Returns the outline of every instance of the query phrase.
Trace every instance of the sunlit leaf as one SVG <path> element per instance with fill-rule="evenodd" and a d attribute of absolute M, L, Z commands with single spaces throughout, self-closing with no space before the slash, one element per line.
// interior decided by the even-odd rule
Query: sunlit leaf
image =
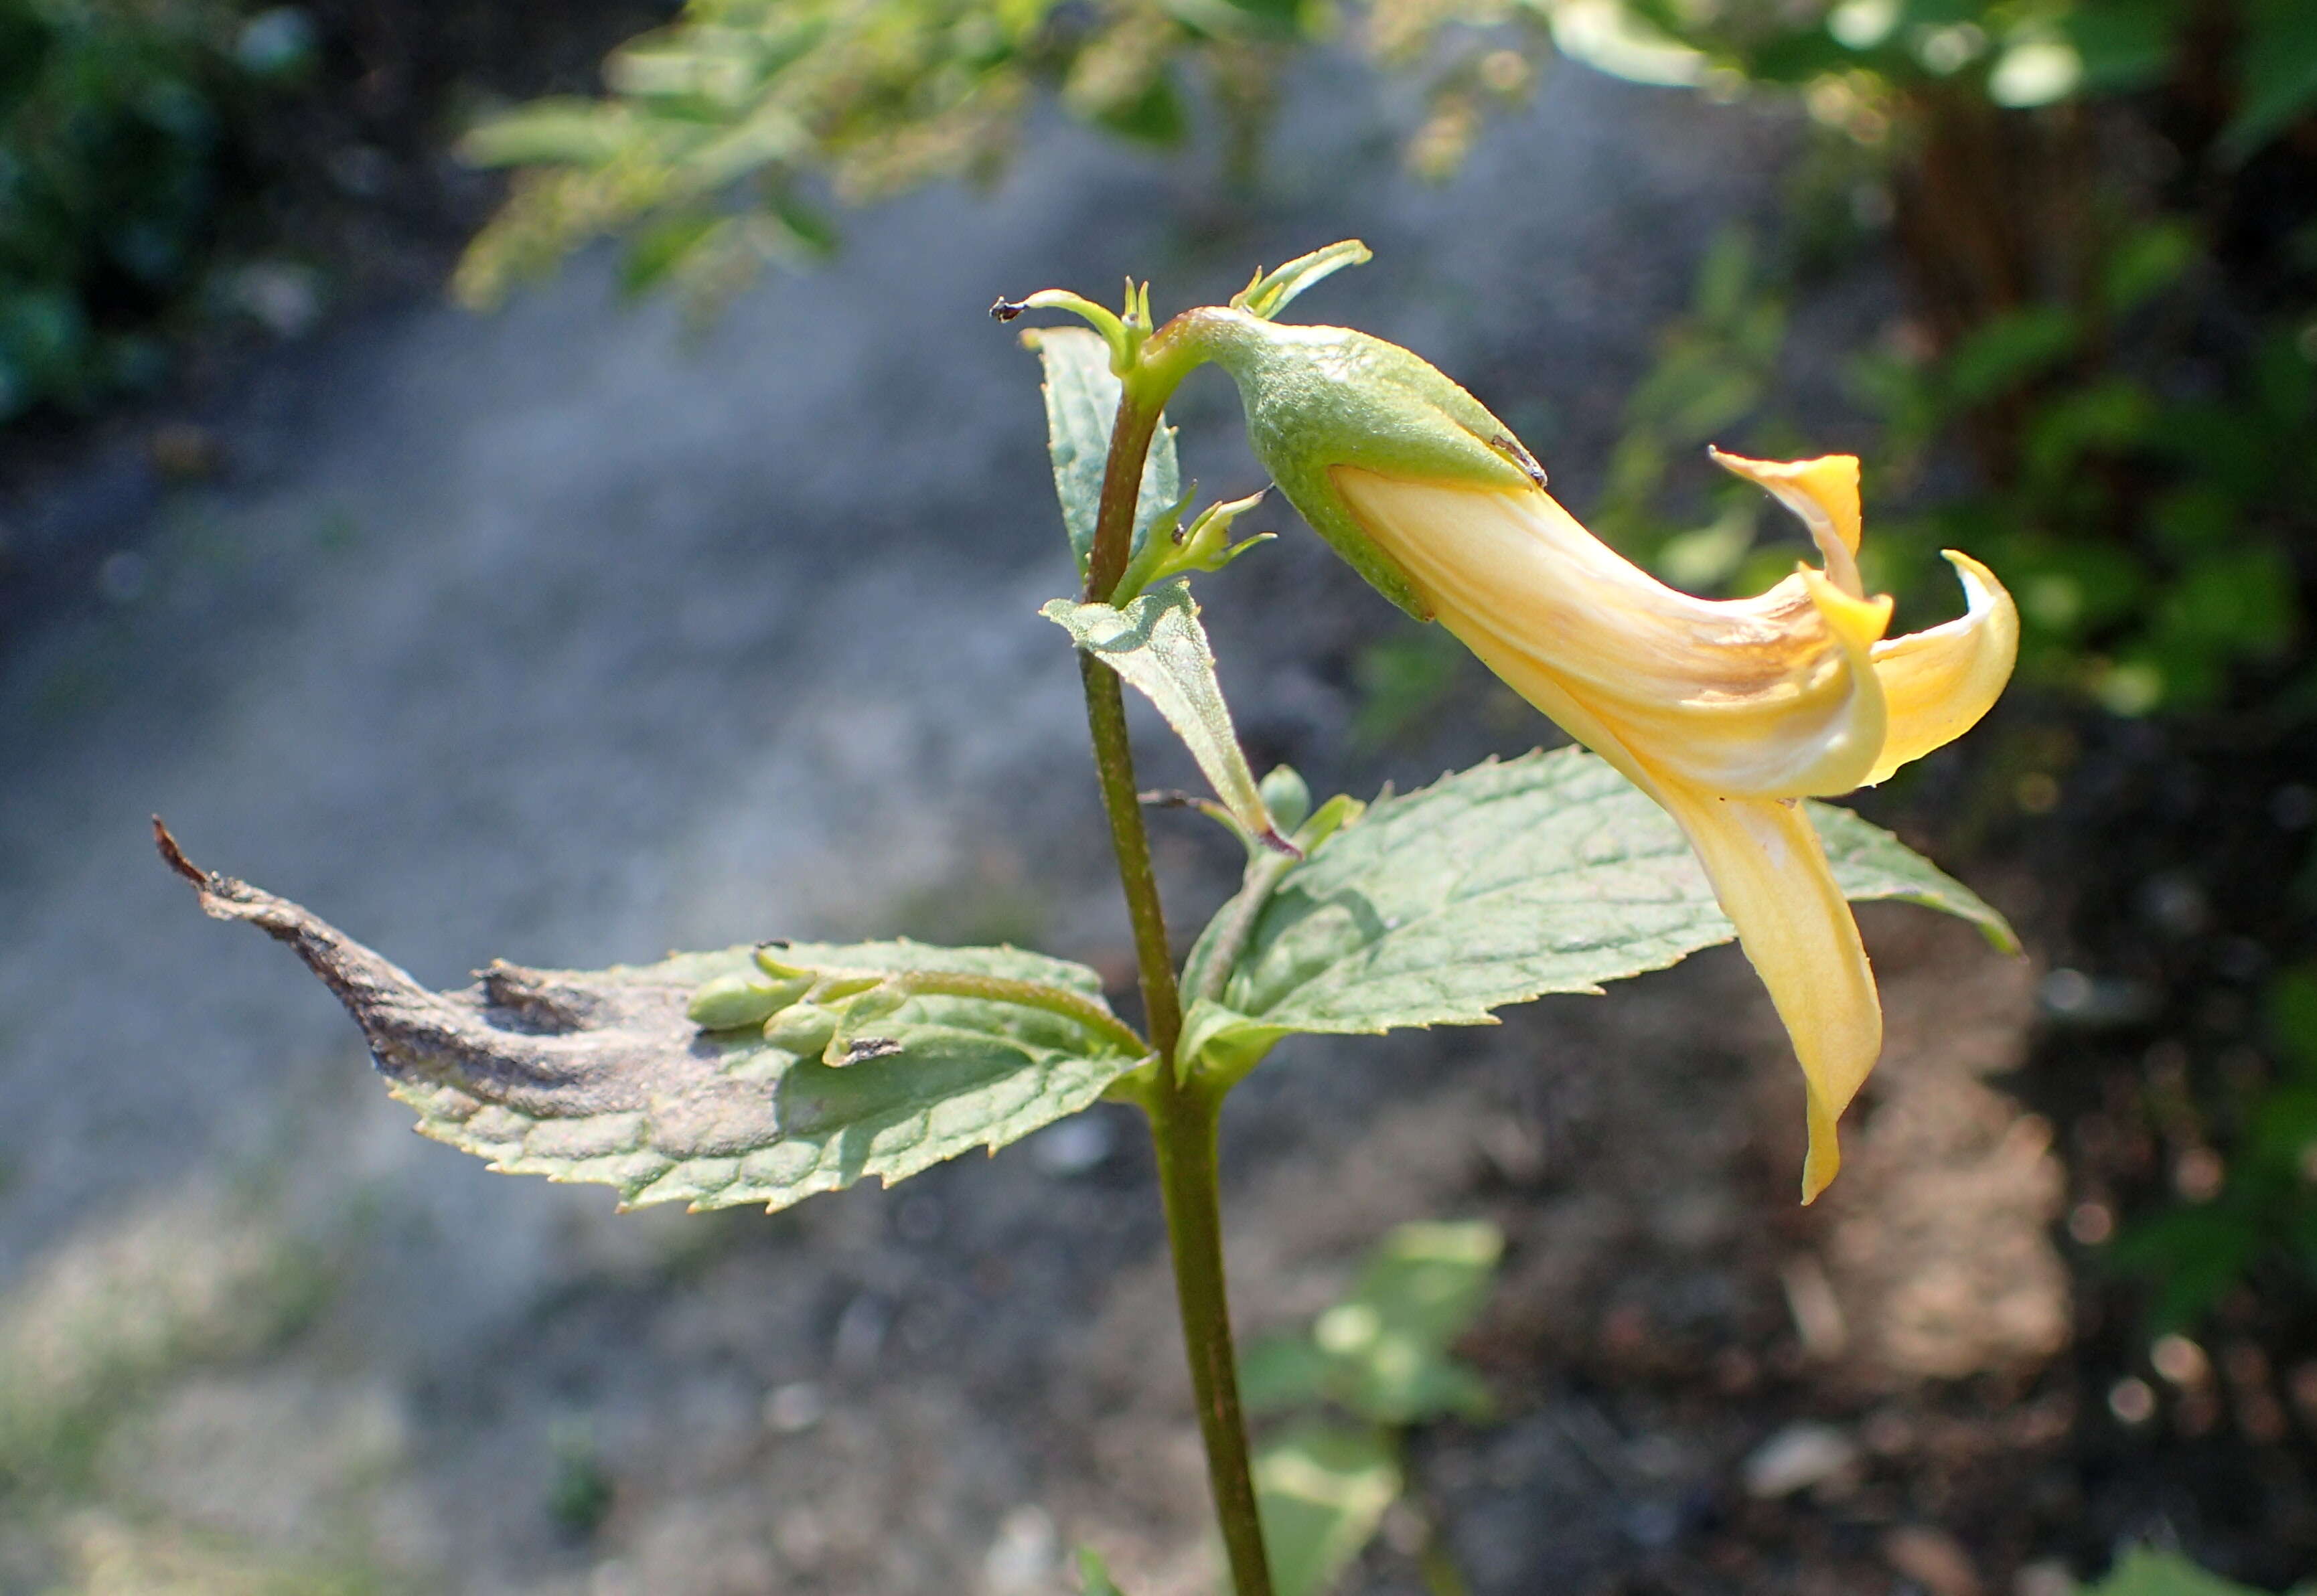
<path fill-rule="evenodd" d="M 2178 1553 L 2140 1547 L 2123 1553 L 2106 1579 L 2084 1589 L 2083 1596 L 2258 1596 L 2254 1590 L 2205 1572 Z"/>
<path fill-rule="evenodd" d="M 1105 604 L 1052 600 L 1040 612 L 1067 630 L 1078 647 L 1098 658 L 1153 702 L 1189 749 L 1223 805 L 1248 836 L 1279 841 L 1279 834 L 1239 744 L 1215 673 L 1215 662 L 1189 588 L 1176 582 L 1139 596 L 1121 609 Z"/>
<path fill-rule="evenodd" d="M 1077 1549 L 1075 1557 L 1080 1585 L 1080 1596 L 1122 1596 L 1118 1587 L 1111 1578 L 1105 1563 L 1098 1552 L 1090 1547 L 1081 1547 Z"/>
<path fill-rule="evenodd" d="M 1374 1429 L 1323 1422 L 1299 1429 L 1262 1446 L 1254 1462 L 1255 1482 L 1275 1596 L 1320 1596 L 1329 1589 L 1371 1539 L 1400 1490 L 1400 1472 L 1391 1444 Z"/>
<path fill-rule="evenodd" d="M 165 846 L 213 917 L 251 923 L 293 948 L 360 1024 L 392 1095 L 416 1110 L 422 1133 L 489 1160 L 497 1170 L 615 1186 L 628 1206 L 680 1200 L 702 1209 L 758 1202 L 774 1208 L 875 1175 L 889 1184 L 971 1149 L 996 1149 L 1087 1106 L 1141 1059 L 1139 1041 L 1103 1007 L 1099 977 L 1085 967 L 1012 948 L 938 948 L 909 941 L 779 946 L 783 967 L 852 974 L 807 1057 L 771 1044 L 761 1030 L 702 1031 L 686 1012 L 704 983 L 757 968 L 755 947 L 674 956 L 657 964 L 584 972 L 534 970 L 496 962 L 470 988 L 435 993 L 300 907 L 238 881 L 195 871 Z M 922 991 L 944 981 L 952 988 L 1017 989 L 1024 1002 Z"/>
<path fill-rule="evenodd" d="M 1243 1398 L 1251 1411 L 1274 1412 L 1331 1401 L 1374 1422 L 1396 1427 L 1451 1414 L 1480 1418 L 1489 1410 L 1489 1393 L 1473 1371 L 1450 1355 L 1450 1348 L 1484 1306 L 1504 1243 L 1496 1226 L 1484 1222 L 1410 1224 L 1396 1228 L 1370 1257 L 1352 1291 L 1318 1317 L 1308 1334 L 1267 1338 L 1249 1349 L 1243 1370 Z"/>
<path fill-rule="evenodd" d="M 1602 984 L 1664 967 L 1735 935 L 1679 830 L 1656 805 L 1593 755 L 1574 748 L 1475 766 L 1414 793 L 1382 799 L 1302 862 L 1278 873 L 1226 974 L 1213 967 L 1243 907 L 1235 898 L 1202 935 L 1185 969 L 1185 991 L 1198 994 L 1187 1021 L 1185 1048 L 1227 1074 L 1248 1067 L 1280 1037 L 1293 1032 L 1371 1033 L 1401 1027 L 1489 1022 L 1492 1011 L 1549 993 L 1597 993 Z M 1852 899 L 1895 898 L 1921 904 L 1977 923 L 1999 946 L 2016 946 L 1999 914 L 1882 830 L 1832 805 L 1810 805 L 1837 880 Z"/>

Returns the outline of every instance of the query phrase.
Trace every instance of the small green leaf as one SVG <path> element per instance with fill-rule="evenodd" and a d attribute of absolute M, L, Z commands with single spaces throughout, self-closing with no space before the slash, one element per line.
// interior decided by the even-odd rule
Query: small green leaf
<path fill-rule="evenodd" d="M 1487 1221 L 1408 1224 L 1395 1228 L 1372 1255 L 1352 1293 L 1320 1318 L 1314 1328 L 1314 1342 L 1352 1376 L 1339 1399 L 1378 1422 L 1403 1424 L 1454 1412 L 1475 1417 L 1487 1407 L 1486 1393 L 1472 1372 L 1449 1358 L 1449 1347 L 1471 1326 L 1486 1303 L 1504 1247 L 1501 1231 Z"/>
<path fill-rule="evenodd" d="M 1187 746 L 1225 807 L 1246 835 L 1286 850 L 1239 742 L 1216 673 L 1214 659 L 1188 587 L 1176 583 L 1139 596 L 1122 608 L 1055 599 L 1040 611 L 1069 632 L 1077 646 L 1102 661 L 1152 701 Z"/>
<path fill-rule="evenodd" d="M 1991 402 L 2053 368 L 2076 350 L 2081 332 L 2076 318 L 2067 308 L 2054 306 L 2032 306 L 2008 311 L 1988 321 L 1963 339 L 1946 361 L 1947 388 L 1955 399 L 1969 406 Z"/>
<path fill-rule="evenodd" d="M 1261 1447 L 1252 1466 L 1275 1596 L 1322 1596 L 1370 1541 L 1401 1488 L 1400 1469 L 1389 1441 L 1373 1428 L 1316 1423 L 1291 1432 Z"/>
<path fill-rule="evenodd" d="M 603 165 L 633 149 L 639 138 L 637 119 L 617 108 L 575 98 L 544 98 L 481 122 L 467 133 L 458 146 L 458 156 L 467 164 L 488 167 L 558 164 L 591 167 Z"/>
<path fill-rule="evenodd" d="M 2216 151 L 2228 164 L 2240 164 L 2317 105 L 2317 9 L 2304 0 L 2251 0 L 2244 8 L 2244 26 L 2238 62 L 2241 98 L 2236 116 L 2216 142 Z"/>
<path fill-rule="evenodd" d="M 1079 1547 L 1075 1553 L 1080 1584 L 1081 1596 L 1123 1596 L 1118 1588 L 1110 1576 L 1105 1561 L 1097 1551 L 1088 1547 Z"/>
<path fill-rule="evenodd" d="M 1320 1316 L 1308 1336 L 1271 1338 L 1252 1347 L 1243 1367 L 1243 1397 L 1250 1410 L 1275 1412 L 1321 1401 L 1334 1402 L 1381 1425 L 1400 1426 L 1452 1414 L 1481 1418 L 1490 1407 L 1488 1390 L 1474 1372 L 1451 1355 L 1450 1348 L 1478 1315 L 1490 1292 L 1504 1242 L 1495 1225 L 1481 1222 L 1404 1225 L 1390 1234 L 1370 1257 L 1352 1291 Z"/>
<path fill-rule="evenodd" d="M 1044 370 L 1043 389 L 1055 484 L 1069 541 L 1082 574 L 1090 557 L 1112 432 L 1123 388 L 1112 370 L 1110 348 L 1101 335 L 1083 327 L 1040 327 L 1024 331 L 1022 341 L 1040 355 Z M 1162 422 L 1154 435 L 1142 473 L 1132 552 L 1140 553 L 1155 527 L 1180 503 L 1181 492 L 1174 430 Z"/>
<path fill-rule="evenodd" d="M 1251 1067 L 1281 1035 L 1373 1033 L 1401 1027 L 1490 1022 L 1491 1011 L 1550 993 L 1598 993 L 1602 984 L 1664 967 L 1735 935 L 1680 831 L 1658 806 L 1592 754 L 1572 748 L 1473 767 L 1412 794 L 1382 799 L 1302 862 L 1260 885 L 1268 896 L 1251 929 L 1239 928 L 1239 898 L 1217 913 L 1187 961 L 1185 1055 L 1229 1077 Z M 2002 948 L 2017 946 L 1999 914 L 1881 830 L 1833 806 L 1811 805 L 1838 882 L 1851 899 L 1901 898 L 1975 922 Z M 1225 975 L 1213 968 L 1217 950 L 1236 939 L 1239 949 Z"/>
<path fill-rule="evenodd" d="M 2107 1577 L 2098 1584 L 2084 1588 L 2084 1596 L 2258 1596 L 2252 1589 L 2206 1573 L 2178 1554 L 2143 1547 L 2126 1551 L 2116 1562 Z"/>
<path fill-rule="evenodd" d="M 1316 1405 L 1328 1400 L 1327 1381 L 1332 1367 L 1328 1358 L 1306 1333 L 1264 1336 L 1249 1344 L 1240 1359 L 1239 1378 L 1241 1400 L 1246 1412 L 1256 1414 L 1273 1414 Z"/>
<path fill-rule="evenodd" d="M 1086 967 L 1007 947 L 939 948 L 908 941 L 777 947 L 782 970 L 828 970 L 807 1007 L 828 1012 L 830 1061 L 798 1055 L 754 1032 L 702 1030 L 686 1011 L 701 992 L 726 992 L 760 969 L 755 947 L 674 956 L 658 964 L 583 972 L 531 970 L 495 962 L 470 988 L 437 994 L 299 906 L 239 882 L 195 871 L 174 857 L 213 917 L 253 923 L 296 950 L 360 1023 L 391 1093 L 417 1110 L 422 1133 L 490 1160 L 497 1170 L 615 1186 L 628 1206 L 683 1199 L 697 1210 L 757 1202 L 774 1209 L 874 1174 L 889 1184 L 971 1149 L 996 1149 L 1090 1105 L 1148 1052 L 1103 1005 L 1099 977 Z"/>

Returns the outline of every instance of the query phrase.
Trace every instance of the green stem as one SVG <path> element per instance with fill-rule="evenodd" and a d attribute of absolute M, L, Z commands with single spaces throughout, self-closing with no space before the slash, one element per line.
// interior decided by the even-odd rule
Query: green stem
<path fill-rule="evenodd" d="M 1160 405 L 1139 403 L 1134 383 L 1130 379 L 1123 388 L 1097 510 L 1096 531 L 1089 555 L 1085 596 L 1087 602 L 1111 602 L 1131 559 L 1133 525 L 1139 501 L 1143 464 L 1162 413 Z"/>
<path fill-rule="evenodd" d="M 1090 732 L 1102 792 L 1134 938 L 1147 1032 L 1161 1059 L 1160 1082 L 1171 1084 L 1182 1021 L 1181 999 L 1138 793 L 1120 677 L 1095 655 L 1081 651 L 1080 664 Z"/>
<path fill-rule="evenodd" d="M 1239 1393 L 1221 1244 L 1217 1139 L 1221 1093 L 1182 1076 L 1176 1057 L 1182 1027 L 1182 1003 L 1139 797 L 1120 678 L 1098 658 L 1082 652 L 1080 661 L 1092 745 L 1135 943 L 1147 1033 L 1159 1056 L 1150 1085 L 1140 1096 L 1150 1120 L 1190 1374 L 1209 1465 L 1210 1481 L 1236 1596 L 1272 1596 Z M 1124 380 L 1105 471 L 1086 588 L 1088 600 L 1108 602 L 1127 566 L 1144 461 L 1167 394 L 1194 361 L 1185 359 L 1164 372 L 1130 374 Z"/>
<path fill-rule="evenodd" d="M 1271 1596 L 1272 1587 L 1252 1476 L 1230 1317 L 1221 1228 L 1218 1137 L 1221 1093 L 1199 1085 L 1162 1086 L 1150 1097 L 1151 1125 L 1176 1278 L 1177 1303 L 1213 1495 L 1236 1596 Z M 1172 1072 L 1161 1071 L 1161 1083 L 1172 1080 Z"/>

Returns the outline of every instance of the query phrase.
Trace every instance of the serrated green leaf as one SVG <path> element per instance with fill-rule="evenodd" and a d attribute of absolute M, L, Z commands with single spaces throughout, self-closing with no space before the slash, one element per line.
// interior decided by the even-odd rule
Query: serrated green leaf
<path fill-rule="evenodd" d="M 1082 574 L 1090 557 L 1105 470 L 1122 387 L 1110 367 L 1109 347 L 1099 334 L 1082 327 L 1042 327 L 1025 330 L 1022 339 L 1042 361 L 1050 451 L 1057 491 L 1069 539 Z M 1182 497 L 1174 429 L 1160 422 L 1145 460 L 1131 555 L 1141 551 L 1153 528 L 1176 506 Z"/>
<path fill-rule="evenodd" d="M 2016 933 L 2001 914 L 1970 890 L 1891 834 L 1838 805 L 1811 802 L 1808 807 L 1837 882 L 1851 901 L 1903 901 L 1945 913 L 1977 925 L 1994 949 L 2010 955 L 2021 951 Z"/>
<path fill-rule="evenodd" d="M 1227 810 L 1248 835 L 1284 846 L 1239 744 L 1216 673 L 1215 660 L 1187 586 L 1172 583 L 1139 596 L 1122 608 L 1057 599 L 1044 605 L 1040 612 L 1068 631 L 1078 646 L 1099 658 L 1150 700 L 1185 744 Z"/>
<path fill-rule="evenodd" d="M 1254 1461 L 1253 1473 L 1275 1596 L 1319 1596 L 1330 1588 L 1371 1539 L 1401 1488 L 1400 1470 L 1390 1442 L 1374 1429 L 1328 1423 L 1303 1427 L 1263 1445 Z"/>
<path fill-rule="evenodd" d="M 1668 966 L 1735 935 L 1678 827 L 1651 800 L 1591 753 L 1571 748 L 1473 767 L 1412 794 L 1382 799 L 1302 861 L 1266 878 L 1268 896 L 1226 976 L 1211 967 L 1245 905 L 1235 897 L 1204 931 L 1185 969 L 1185 991 L 1199 994 L 1186 1017 L 1185 1054 L 1227 1075 L 1248 1068 L 1286 1033 L 1373 1033 L 1409 1026 L 1490 1023 L 1492 1010 L 1552 993 L 1598 993 L 1602 984 Z M 1840 887 L 1851 899 L 1900 898 L 1974 921 L 2000 946 L 2017 946 L 2000 916 L 1975 896 L 1880 830 L 1832 805 L 1810 805 Z"/>
<path fill-rule="evenodd" d="M 629 1207 L 682 1199 L 698 1210 L 758 1202 L 774 1209 L 872 1175 L 889 1184 L 971 1149 L 994 1150 L 1087 1106 L 1141 1061 L 1131 1030 L 1041 1007 L 863 980 L 864 990 L 826 1001 L 840 1016 L 831 1056 L 855 1060 L 839 1066 L 776 1048 L 756 1031 L 702 1031 L 685 1011 L 704 983 L 756 970 L 754 946 L 673 956 L 658 964 L 582 972 L 532 970 L 496 962 L 468 989 L 435 993 L 300 907 L 242 883 L 194 871 L 177 859 L 212 917 L 251 923 L 294 948 L 361 1025 L 391 1093 L 417 1110 L 421 1133 L 489 1160 L 498 1170 L 614 1186 Z M 1039 984 L 1095 1019 L 1106 1019 L 1098 976 L 1086 967 L 1011 948 L 942 948 L 907 941 L 783 945 L 777 957 L 789 967 L 880 973 L 927 972 Z"/>

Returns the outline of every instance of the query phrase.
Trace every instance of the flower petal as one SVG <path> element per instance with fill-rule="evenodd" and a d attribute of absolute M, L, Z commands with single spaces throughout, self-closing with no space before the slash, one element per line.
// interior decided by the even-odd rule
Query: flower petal
<path fill-rule="evenodd" d="M 1805 1080 L 1810 1144 L 1801 1189 L 1806 1204 L 1833 1179 L 1841 1161 L 1836 1122 L 1870 1072 L 1882 1047 L 1882 1017 L 1874 981 L 1850 910 L 1834 879 L 1814 827 L 1801 805 L 1791 801 L 1718 798 L 1668 781 L 1651 790 L 1684 828 L 1789 1033 Z"/>
<path fill-rule="evenodd" d="M 1610 727 L 1548 678 L 1531 687 L 1507 675 L 1503 664 L 1475 643 L 1475 653 L 1548 716 L 1659 803 L 1682 827 L 1788 1031 L 1805 1081 L 1808 1146 L 1801 1199 L 1809 1204 L 1833 1180 L 1841 1162 L 1837 1121 L 1879 1057 L 1883 1030 L 1879 997 L 1853 915 L 1832 876 L 1808 813 L 1794 801 L 1715 798 L 1654 771 Z"/>
<path fill-rule="evenodd" d="M 1553 704 L 1575 699 L 1658 770 L 1711 791 L 1765 798 L 1847 792 L 1865 779 L 1885 743 L 1885 715 L 1870 652 L 1887 622 L 1890 601 L 1856 599 L 1814 571 L 1803 573 L 1750 601 L 1705 601 L 1665 586 L 1598 541 L 1543 491 L 1478 489 L 1390 478 L 1352 468 L 1337 468 L 1336 485 L 1373 540 L 1406 571 L 1438 619 L 1528 700 L 1577 732 Z"/>
<path fill-rule="evenodd" d="M 2007 591 L 1982 565 L 1955 550 L 1943 555 L 1955 568 L 1968 601 L 1965 615 L 1936 628 L 1876 643 L 1872 649 L 1873 668 L 1887 703 L 1888 728 L 1884 747 L 1863 784 L 1881 783 L 1902 765 L 1955 740 L 1983 717 L 2007 684 L 2016 659 L 2018 638 L 2017 611 Z"/>
<path fill-rule="evenodd" d="M 1771 462 L 1740 457 L 1709 447 L 1709 456 L 1719 465 L 1769 491 L 1804 522 L 1824 559 L 1826 574 L 1841 590 L 1856 597 L 1865 593 L 1856 558 L 1862 533 L 1858 457 L 1834 455 L 1797 462 Z"/>

